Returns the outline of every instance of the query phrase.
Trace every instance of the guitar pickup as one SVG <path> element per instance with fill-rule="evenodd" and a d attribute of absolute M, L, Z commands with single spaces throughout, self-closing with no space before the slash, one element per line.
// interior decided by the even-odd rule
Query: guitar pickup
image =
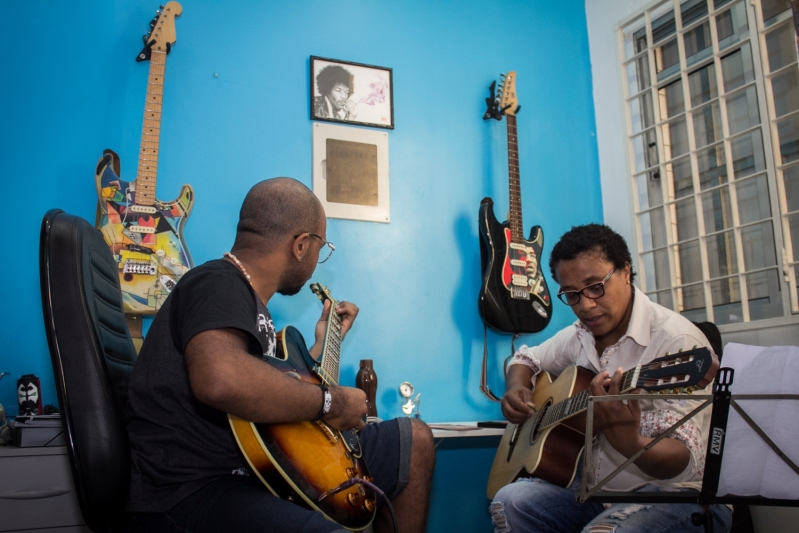
<path fill-rule="evenodd" d="M 155 207 L 151 206 L 138 205 L 134 205 L 127 208 L 132 212 L 150 214 L 155 214 L 157 211 Z"/>
<path fill-rule="evenodd" d="M 154 234 L 156 230 L 152 227 L 138 226 L 131 226 L 127 229 L 132 232 L 137 233 Z"/>
<path fill-rule="evenodd" d="M 528 280 L 527 276 L 523 275 L 516 274 L 512 276 L 512 283 L 514 286 L 521 287 L 528 287 Z"/>
<path fill-rule="evenodd" d="M 154 252 L 154 250 L 150 248 L 133 244 L 129 245 L 128 246 L 128 250 L 132 252 L 148 254 L 148 255 L 152 255 Z"/>
<path fill-rule="evenodd" d="M 509 263 L 513 266 L 521 267 L 525 267 L 527 266 L 527 262 L 523 260 L 515 259 L 511 259 Z"/>

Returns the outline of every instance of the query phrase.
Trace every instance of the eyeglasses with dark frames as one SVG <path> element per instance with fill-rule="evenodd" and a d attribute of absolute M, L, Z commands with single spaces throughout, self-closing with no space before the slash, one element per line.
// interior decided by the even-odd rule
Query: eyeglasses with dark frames
<path fill-rule="evenodd" d="M 559 291 L 557 296 L 565 305 L 573 306 L 579 303 L 581 295 L 591 299 L 598 299 L 605 295 L 605 285 L 614 273 L 615 271 L 615 266 L 605 277 L 602 281 L 595 283 L 589 285 L 580 290 L 572 291 Z"/>
<path fill-rule="evenodd" d="M 317 264 L 321 264 L 327 261 L 335 250 L 335 246 L 331 242 L 327 241 L 319 235 L 311 232 L 303 232 L 298 234 L 293 237 L 295 239 L 303 234 L 307 234 L 313 237 L 315 237 L 323 241 L 322 247 L 320 249 L 320 258 L 323 254 L 322 249 L 326 246 L 328 247 L 328 251 L 323 259 L 319 260 Z"/>

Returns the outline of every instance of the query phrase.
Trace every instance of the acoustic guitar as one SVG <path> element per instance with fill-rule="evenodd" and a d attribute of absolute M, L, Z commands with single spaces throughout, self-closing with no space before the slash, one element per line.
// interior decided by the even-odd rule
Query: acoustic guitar
<path fill-rule="evenodd" d="M 95 179 L 99 203 L 97 223 L 118 265 L 124 313 L 151 315 L 156 313 L 176 283 L 194 264 L 183 239 L 183 228 L 193 205 L 194 197 L 193 189 L 185 184 L 176 200 L 163 203 L 155 197 L 156 186 L 166 58 L 176 38 L 175 20 L 182 12 L 181 4 L 173 1 L 167 3 L 150 24 L 151 30 L 144 38 L 144 48 L 137 57 L 137 62 L 150 61 L 137 174 L 133 181 L 125 181 L 120 176 L 120 162 L 118 154 L 107 148 L 97 163 Z"/>
<path fill-rule="evenodd" d="M 479 213 L 479 225 L 482 283 L 478 301 L 480 315 L 486 326 L 496 331 L 508 333 L 534 333 L 542 331 L 550 322 L 552 314 L 552 302 L 549 291 L 541 270 L 545 264 L 542 260 L 543 230 L 538 226 L 531 227 L 529 238 L 524 239 L 523 230 L 516 115 L 520 110 L 516 93 L 516 73 L 512 71 L 505 76 L 498 95 L 494 97 L 494 82 L 491 86 L 491 96 L 486 99 L 488 106 L 484 119 L 507 117 L 507 136 L 509 167 L 509 187 L 510 207 L 508 221 L 499 223 L 494 214 L 492 198 L 486 197 L 481 202 Z"/>
<path fill-rule="evenodd" d="M 552 376 L 545 371 L 538 375 L 533 395 L 533 402 L 536 407 L 535 414 L 522 424 L 508 424 L 499 445 L 488 480 L 487 495 L 491 500 L 501 488 L 521 477 L 538 477 L 565 488 L 573 482 L 585 441 L 585 413 L 590 395 L 588 388 L 595 374 L 581 367 L 571 365 L 553 381 Z M 696 348 L 692 350 L 664 356 L 623 373 L 621 394 L 636 390 L 672 392 L 679 390 L 687 392 L 703 378 L 713 361 L 708 348 Z"/>
<path fill-rule="evenodd" d="M 229 414 L 229 422 L 239 446 L 250 466 L 267 488 L 276 496 L 321 512 L 329 519 L 348 529 L 361 530 L 372 522 L 376 509 L 376 495 L 372 489 L 360 483 L 340 492 L 333 491 L 352 478 L 358 478 L 371 482 L 362 454 L 357 434 L 353 431 L 339 431 L 320 421 L 309 421 L 275 424 L 256 424 Z M 338 384 L 341 340 L 341 319 L 334 311 L 336 302 L 331 298 L 328 289 L 313 283 L 311 288 L 321 301 L 330 300 L 332 305 L 323 342 L 320 361 L 315 361 L 308 351 L 302 336 L 296 328 L 287 325 L 279 334 L 279 357 L 269 361 L 274 367 L 295 378 L 306 382 L 333 385 Z"/>

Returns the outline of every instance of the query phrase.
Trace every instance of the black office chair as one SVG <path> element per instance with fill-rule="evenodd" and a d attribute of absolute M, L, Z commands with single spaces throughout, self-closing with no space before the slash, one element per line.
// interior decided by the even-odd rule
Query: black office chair
<path fill-rule="evenodd" d="M 129 447 L 123 416 L 130 376 L 136 356 L 122 309 L 117 266 L 100 232 L 83 219 L 53 209 L 44 215 L 40 237 L 40 277 L 44 319 L 75 488 L 83 517 L 89 528 L 98 533 L 120 531 L 122 511 L 127 499 L 130 470 Z"/>

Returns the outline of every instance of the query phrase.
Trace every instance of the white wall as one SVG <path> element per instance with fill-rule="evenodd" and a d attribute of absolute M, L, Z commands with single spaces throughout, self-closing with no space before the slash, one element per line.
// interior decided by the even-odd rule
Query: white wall
<path fill-rule="evenodd" d="M 626 134 L 622 87 L 620 76 L 616 29 L 620 22 L 654 4 L 651 0 L 586 0 L 586 11 L 592 73 L 602 200 L 605 222 L 621 234 L 631 246 L 635 263 L 637 262 L 636 241 L 631 212 L 631 181 L 628 177 L 625 141 Z M 762 346 L 789 345 L 799 345 L 799 327 L 788 326 L 754 329 L 736 330 L 736 326 L 721 326 L 723 341 Z M 799 523 L 799 509 L 781 508 L 752 507 L 753 519 L 757 533 L 787 533 L 796 531 L 795 524 Z"/>

